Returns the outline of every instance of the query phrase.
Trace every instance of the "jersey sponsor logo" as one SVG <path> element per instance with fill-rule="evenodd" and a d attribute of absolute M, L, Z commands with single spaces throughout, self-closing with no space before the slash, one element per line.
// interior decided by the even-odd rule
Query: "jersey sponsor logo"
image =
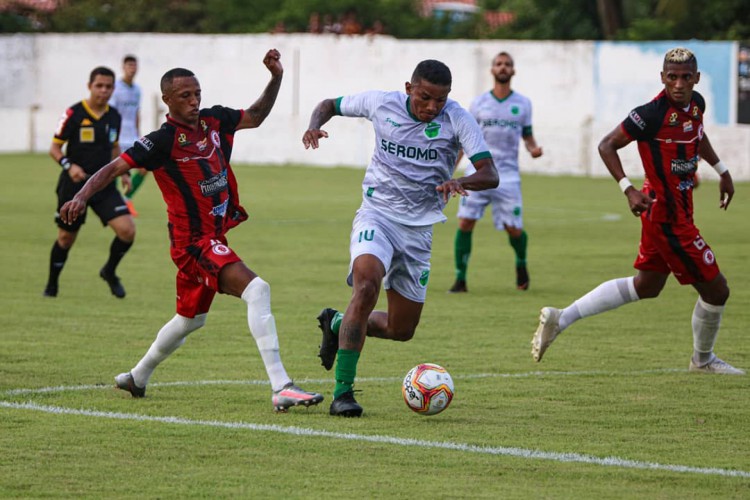
<path fill-rule="evenodd" d="M 401 127 L 401 124 L 396 122 L 389 117 L 387 117 L 385 121 L 395 127 Z"/>
<path fill-rule="evenodd" d="M 680 181 L 680 182 L 677 187 L 677 189 L 681 192 L 683 192 L 693 188 L 694 187 L 694 183 L 692 179 L 687 179 Z"/>
<path fill-rule="evenodd" d="M 419 284 L 423 287 L 426 287 L 429 279 L 430 270 L 428 269 L 427 269 L 422 271 L 418 280 Z"/>
<path fill-rule="evenodd" d="M 674 113 L 671 113 L 668 122 L 669 120 L 669 126 L 677 126 L 678 124 L 678 115 L 676 112 L 672 112 Z"/>
<path fill-rule="evenodd" d="M 692 115 L 697 118 L 699 115 L 700 111 L 698 106 L 694 106 L 692 110 Z"/>
<path fill-rule="evenodd" d="M 92 123 L 88 118 L 84 118 L 81 123 L 81 126 L 91 126 L 92 124 Z"/>
<path fill-rule="evenodd" d="M 629 117 L 634 124 L 641 130 L 644 130 L 646 126 L 646 122 L 639 116 L 639 114 L 634 110 L 630 112 Z"/>
<path fill-rule="evenodd" d="M 208 142 L 208 137 L 205 137 L 204 139 L 196 143 L 196 145 L 199 151 L 203 152 L 207 148 Z"/>
<path fill-rule="evenodd" d="M 358 239 L 358 243 L 360 243 L 364 240 L 365 241 L 373 241 L 375 232 L 375 229 L 366 230 L 367 230 L 361 231 L 359 232 Z"/>
<path fill-rule="evenodd" d="M 139 144 L 147 151 L 151 151 L 152 150 L 154 146 L 153 142 L 149 139 L 147 137 L 143 136 L 143 137 L 139 138 L 137 142 Z"/>
<path fill-rule="evenodd" d="M 375 189 L 374 187 L 369 187 L 366 192 L 366 196 L 368 197 L 372 197 L 373 193 L 374 193 Z"/>
<path fill-rule="evenodd" d="M 91 143 L 95 142 L 95 132 L 93 127 L 81 127 L 79 130 L 79 142 L 84 143 Z"/>
<path fill-rule="evenodd" d="M 519 122 L 511 120 L 499 119 L 484 119 L 480 122 L 482 127 L 497 127 L 514 129 L 518 129 L 520 126 Z"/>
<path fill-rule="evenodd" d="M 425 136 L 429 139 L 433 139 L 438 137 L 441 127 L 440 123 L 430 122 L 426 127 L 424 131 Z"/>
<path fill-rule="evenodd" d="M 210 210 L 210 215 L 218 217 L 222 217 L 226 214 L 229 200 L 228 197 L 224 202 L 219 205 L 212 207 L 211 212 Z"/>
<path fill-rule="evenodd" d="M 704 133 L 703 124 L 701 123 L 698 128 L 698 139 L 701 140 L 703 139 Z"/>
<path fill-rule="evenodd" d="M 690 174 L 696 171 L 697 167 L 697 156 L 687 160 L 679 159 L 675 159 L 671 160 L 671 170 L 672 174 L 679 176 L 685 176 Z"/>
<path fill-rule="evenodd" d="M 220 137 L 218 131 L 214 130 L 212 130 L 210 135 L 213 143 L 216 147 L 220 147 Z"/>
<path fill-rule="evenodd" d="M 109 132 L 109 142 L 113 144 L 113 143 L 117 141 L 118 136 L 117 131 L 116 129 L 111 129 Z"/>
<path fill-rule="evenodd" d="M 223 171 L 215 175 L 208 179 L 199 182 L 201 193 L 206 198 L 227 190 L 228 183 L 226 170 L 222 170 Z"/>
<path fill-rule="evenodd" d="M 683 123 L 683 132 L 691 132 L 693 129 L 692 121 L 687 121 Z"/>
<path fill-rule="evenodd" d="M 188 145 L 192 143 L 187 139 L 187 138 L 185 133 L 180 133 L 178 136 L 178 144 L 183 147 Z"/>
<path fill-rule="evenodd" d="M 413 146 L 406 146 L 382 139 L 381 140 L 381 150 L 398 157 L 419 160 L 437 160 L 438 154 L 436 150 L 430 149 L 424 149 Z"/>

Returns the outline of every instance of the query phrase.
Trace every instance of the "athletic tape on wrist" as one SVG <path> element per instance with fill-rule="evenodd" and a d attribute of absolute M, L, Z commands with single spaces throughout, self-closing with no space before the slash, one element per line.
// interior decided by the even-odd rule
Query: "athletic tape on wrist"
<path fill-rule="evenodd" d="M 623 193 L 627 190 L 627 188 L 632 186 L 632 184 L 627 177 L 624 177 L 618 181 L 618 184 Z"/>
<path fill-rule="evenodd" d="M 712 168 L 720 175 L 728 171 L 728 167 L 725 166 L 722 161 L 720 161 L 713 165 L 712 164 Z"/>

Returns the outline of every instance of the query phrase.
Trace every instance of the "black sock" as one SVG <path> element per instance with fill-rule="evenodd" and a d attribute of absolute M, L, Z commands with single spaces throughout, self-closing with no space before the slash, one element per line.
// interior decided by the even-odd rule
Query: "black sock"
<path fill-rule="evenodd" d="M 117 266 L 125 254 L 130 248 L 134 242 L 126 242 L 115 236 L 110 247 L 110 254 L 107 262 L 102 269 L 106 275 L 114 275 Z"/>
<path fill-rule="evenodd" d="M 51 251 L 50 257 L 49 276 L 47 286 L 50 287 L 57 288 L 59 276 L 64 266 L 68 256 L 69 248 L 67 249 L 61 248 L 56 240 Z"/>

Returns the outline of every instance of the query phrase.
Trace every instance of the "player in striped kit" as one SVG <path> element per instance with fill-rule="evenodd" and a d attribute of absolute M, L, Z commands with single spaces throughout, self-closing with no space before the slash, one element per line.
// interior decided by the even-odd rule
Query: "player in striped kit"
<path fill-rule="evenodd" d="M 481 127 L 502 181 L 496 189 L 479 192 L 461 198 L 457 215 L 459 225 L 454 242 L 456 273 L 456 280 L 450 289 L 450 293 L 467 292 L 467 271 L 472 243 L 472 233 L 477 220 L 481 218 L 488 205 L 492 205 L 492 215 L 495 228 L 508 232 L 509 242 L 515 253 L 516 285 L 519 290 L 526 290 L 530 286 L 526 260 L 528 236 L 523 227 L 521 185 L 518 160 L 519 144 L 522 140 L 525 148 L 534 159 L 542 156 L 542 148 L 538 146 L 532 132 L 532 105 L 529 99 L 511 89 L 511 80 L 515 73 L 514 62 L 509 53 L 501 52 L 493 58 L 491 72 L 495 81 L 492 90 L 481 94 L 473 102 L 469 110 Z M 468 165 L 466 174 L 471 174 L 474 166 Z"/>
<path fill-rule="evenodd" d="M 347 310 L 342 314 L 331 308 L 324 309 L 318 318 L 323 334 L 320 355 L 324 367 L 329 371 L 336 359 L 334 400 L 330 407 L 330 415 L 359 417 L 364 411 L 354 398 L 353 389 L 357 365 L 367 336 L 406 342 L 412 338 L 420 318 L 429 277 L 433 224 L 447 220 L 442 210 L 450 197 L 497 186 L 498 176 L 480 129 L 471 115 L 456 102 L 447 98 L 452 84 L 450 68 L 435 59 L 418 63 L 409 83 L 405 84 L 405 93 L 373 91 L 321 101 L 313 111 L 308 130 L 303 135 L 304 147 L 318 148 L 320 139 L 329 135 L 320 128 L 335 115 L 366 118 L 372 122 L 376 138 L 376 147 L 362 183 L 362 203 L 354 219 L 350 242 L 350 269 L 347 281 L 354 288 Z M 451 179 L 460 146 L 477 168 L 472 175 Z M 385 287 L 388 299 L 388 311 L 374 311 L 381 285 Z"/>
<path fill-rule="evenodd" d="M 692 52 L 684 48 L 675 48 L 666 53 L 660 78 L 665 87 L 651 102 L 633 109 L 625 120 L 599 143 L 600 155 L 613 178 L 619 183 L 633 215 L 641 218 L 642 230 L 640 244 L 634 266 L 639 272 L 633 277 L 614 279 L 603 283 L 564 309 L 542 307 L 539 325 L 532 339 L 532 355 L 535 361 L 540 361 L 546 350 L 559 334 L 579 319 L 605 312 L 637 300 L 658 297 L 671 273 L 683 285 L 693 285 L 699 296 L 692 313 L 693 353 L 687 368 L 693 372 L 744 375 L 746 371 L 734 367 L 716 356 L 713 351 L 729 291 L 726 278 L 720 271 L 714 253 L 694 224 L 692 191 L 698 162 L 703 158 L 719 173 L 720 208 L 727 209 L 735 191 L 731 174 L 715 152 L 704 130 L 703 117 L 706 108 L 704 98 L 692 88 L 700 81 L 697 60 Z M 635 189 L 626 177 L 617 151 L 636 140 L 646 176 L 642 190 Z"/>

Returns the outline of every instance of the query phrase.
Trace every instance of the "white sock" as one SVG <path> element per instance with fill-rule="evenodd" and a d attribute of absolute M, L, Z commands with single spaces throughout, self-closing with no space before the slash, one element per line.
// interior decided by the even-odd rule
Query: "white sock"
<path fill-rule="evenodd" d="M 579 299 L 569 306 L 562 310 L 559 324 L 560 332 L 579 319 L 605 312 L 616 308 L 639 299 L 635 290 L 634 283 L 634 277 L 621 278 L 615 279 L 603 283 Z"/>
<path fill-rule="evenodd" d="M 699 297 L 695 306 L 692 317 L 692 324 L 694 343 L 694 353 L 693 358 L 699 365 L 703 365 L 711 361 L 713 357 L 713 350 L 719 329 L 723 311 L 725 306 L 712 305 L 705 302 Z"/>
<path fill-rule="evenodd" d="M 278 339 L 274 316 L 271 311 L 270 300 L 270 285 L 258 276 L 247 285 L 241 296 L 248 306 L 248 323 L 251 333 L 255 340 L 266 369 L 273 391 L 280 390 L 291 381 L 284 367 L 280 357 Z"/>
<path fill-rule="evenodd" d="M 207 313 L 192 318 L 188 318 L 177 314 L 168 322 L 164 325 L 158 333 L 156 338 L 145 355 L 131 371 L 136 386 L 145 388 L 151 376 L 156 367 L 185 342 L 187 335 L 205 325 Z"/>

